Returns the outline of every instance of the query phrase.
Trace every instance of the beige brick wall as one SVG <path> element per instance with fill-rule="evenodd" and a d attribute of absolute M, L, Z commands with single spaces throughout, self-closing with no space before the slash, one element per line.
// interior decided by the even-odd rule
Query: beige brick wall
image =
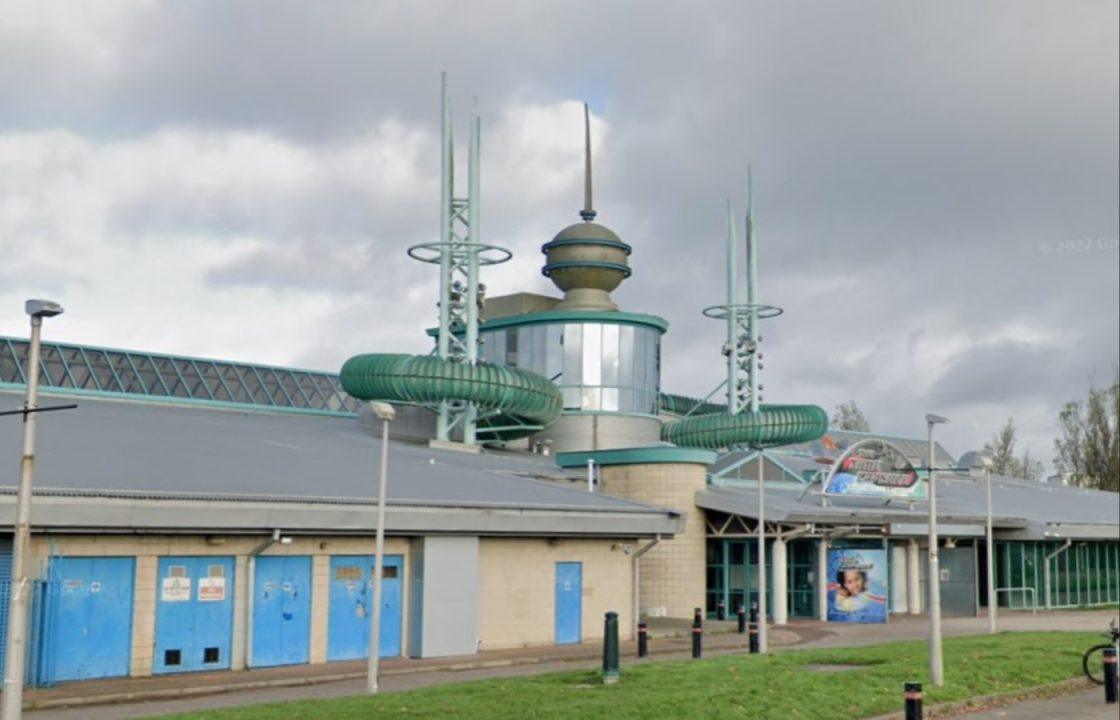
<path fill-rule="evenodd" d="M 685 529 L 670 539 L 663 540 L 641 558 L 641 611 L 643 615 L 691 618 L 695 607 L 705 607 L 706 559 L 706 530 L 704 513 L 695 504 L 695 493 L 706 486 L 707 465 L 679 463 L 602 466 L 601 473 L 603 493 L 676 510 L 685 518 Z"/>
<path fill-rule="evenodd" d="M 231 665 L 233 669 L 243 668 L 245 660 L 247 569 L 246 556 L 266 537 L 262 536 L 211 536 L 211 542 L 205 536 L 53 535 L 34 535 L 32 543 L 32 567 L 44 572 L 50 555 L 72 556 L 135 557 L 134 595 L 130 669 L 131 676 L 151 675 L 154 643 L 158 559 L 162 556 L 187 555 L 235 556 L 233 631 L 231 639 Z M 274 544 L 265 551 L 265 555 L 312 555 L 312 604 L 310 660 L 313 664 L 326 662 L 330 555 L 373 554 L 374 540 L 370 537 L 329 538 L 315 537 L 294 537 L 291 544 Z M 386 555 L 405 555 L 402 606 L 402 637 L 407 637 L 408 609 L 408 541 L 403 538 L 386 538 Z"/>
<path fill-rule="evenodd" d="M 555 639 L 555 563 L 560 562 L 582 562 L 582 640 L 602 639 L 605 612 L 618 612 L 621 639 L 633 639 L 631 579 L 631 557 L 624 552 L 624 545 L 636 546 L 635 540 L 585 539 L 485 539 L 480 540 L 479 627 L 481 650 L 551 644 Z"/>

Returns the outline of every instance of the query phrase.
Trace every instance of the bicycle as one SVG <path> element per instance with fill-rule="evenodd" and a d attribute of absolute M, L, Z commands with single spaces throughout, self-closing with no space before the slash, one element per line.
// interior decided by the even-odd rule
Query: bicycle
<path fill-rule="evenodd" d="M 1109 624 L 1109 632 L 1110 642 L 1093 646 L 1084 653 L 1082 663 L 1084 673 L 1094 684 L 1103 685 L 1105 680 L 1103 666 L 1103 660 L 1099 653 L 1103 653 L 1106 648 L 1120 646 L 1120 631 L 1117 627 L 1116 620 L 1112 619 Z"/>

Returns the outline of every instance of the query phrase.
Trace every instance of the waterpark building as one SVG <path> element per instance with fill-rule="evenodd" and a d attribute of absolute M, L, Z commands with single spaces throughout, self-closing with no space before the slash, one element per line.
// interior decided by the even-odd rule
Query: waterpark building
<path fill-rule="evenodd" d="M 629 276 L 632 247 L 595 219 L 589 173 L 582 218 L 543 244 L 544 272 L 564 295 L 481 296 L 479 271 L 509 255 L 478 239 L 478 122 L 472 126 L 467 194 L 456 194 L 451 170 L 450 117 L 445 102 L 441 240 L 408 251 L 440 268 L 439 314 L 431 355 L 364 354 L 326 372 L 45 341 L 40 359 L 40 404 L 78 403 L 40 419 L 32 519 L 31 578 L 11 578 L 10 555 L 21 428 L 12 418 L 0 426 L 0 458 L 10 458 L 8 480 L 0 484 L 0 584 L 0 636 L 6 633 L 8 593 L 23 586 L 32 596 L 26 680 L 36 684 L 96 678 L 328 662 L 367 656 L 380 426 L 365 401 L 389 402 L 398 410 L 389 427 L 389 483 L 379 654 L 432 658 L 502 648 L 594 641 L 601 637 L 604 612 L 617 611 L 624 639 L 632 638 L 638 618 L 687 618 L 699 607 L 715 618 L 762 600 L 774 625 L 805 617 L 832 622 L 881 622 L 898 613 L 923 613 L 928 463 L 925 441 L 829 430 L 826 413 L 816 405 L 761 403 L 758 323 L 781 312 L 758 302 L 752 226 L 747 223 L 749 295 L 740 303 L 731 251 L 727 302 L 707 311 L 728 327 L 724 402 L 670 395 L 661 388 L 663 318 L 618 308 L 609 294 Z M 1120 511 L 1115 494 L 996 477 L 991 483 L 1000 605 L 1066 607 L 1120 602 Z M 984 599 L 985 484 L 945 449 L 935 446 L 942 566 L 938 583 L 945 613 L 976 614 Z M 0 406 L 19 408 L 30 372 L 28 339 L 0 336 Z M 766 573 L 758 572 L 758 531 L 765 537 Z"/>

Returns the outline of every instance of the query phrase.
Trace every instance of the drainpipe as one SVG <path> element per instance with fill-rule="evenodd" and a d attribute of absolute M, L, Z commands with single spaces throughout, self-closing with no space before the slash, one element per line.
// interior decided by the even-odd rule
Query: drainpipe
<path fill-rule="evenodd" d="M 246 596 L 244 620 L 245 633 L 244 654 L 246 668 L 252 668 L 252 648 L 253 632 L 252 619 L 254 594 L 255 558 L 280 540 L 282 531 L 278 528 L 273 530 L 272 535 L 260 543 L 248 553 L 247 560 Z"/>
<path fill-rule="evenodd" d="M 639 549 L 632 557 L 632 593 L 633 611 L 632 622 L 635 627 L 640 620 L 640 561 L 641 557 L 659 543 L 661 539 L 661 535 L 657 534 L 654 539 Z"/>
<path fill-rule="evenodd" d="M 1045 606 L 1048 611 L 1052 608 L 1051 591 L 1051 584 L 1050 561 L 1070 548 L 1073 539 L 1066 539 L 1063 545 L 1053 552 L 1045 556 L 1044 561 L 1044 580 Z"/>

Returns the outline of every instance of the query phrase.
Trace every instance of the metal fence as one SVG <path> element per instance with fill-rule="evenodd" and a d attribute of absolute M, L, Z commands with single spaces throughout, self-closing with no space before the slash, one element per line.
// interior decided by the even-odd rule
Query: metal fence
<path fill-rule="evenodd" d="M 29 623 L 26 647 L 27 651 L 25 663 L 25 684 L 34 687 L 46 687 L 54 684 L 55 652 L 55 636 L 60 585 L 57 581 L 36 580 L 29 615 Z M 0 586 L 0 652 L 0 676 L 3 672 L 6 655 L 8 632 L 8 614 L 11 585 L 10 581 L 1 581 Z"/>

